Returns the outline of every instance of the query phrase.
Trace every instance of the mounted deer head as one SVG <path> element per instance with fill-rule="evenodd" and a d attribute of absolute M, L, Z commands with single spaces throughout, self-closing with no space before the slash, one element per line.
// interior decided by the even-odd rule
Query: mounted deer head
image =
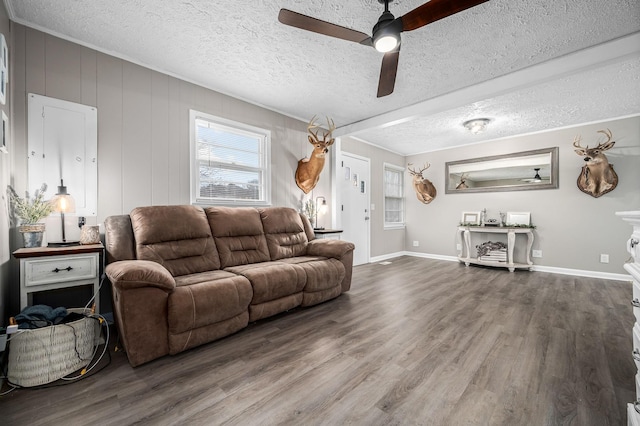
<path fill-rule="evenodd" d="M 436 197 L 437 193 L 436 189 L 432 182 L 427 179 L 423 177 L 423 172 L 430 167 L 430 163 L 425 163 L 424 167 L 418 171 L 410 167 L 413 163 L 409 163 L 407 167 L 409 172 L 412 177 L 412 181 L 413 187 L 416 193 L 418 200 L 425 204 L 428 204 Z"/>
<path fill-rule="evenodd" d="M 600 143 L 595 148 L 583 147 L 580 144 L 581 138 L 579 135 L 574 138 L 573 145 L 577 154 L 583 157 L 585 163 L 577 180 L 577 185 L 580 190 L 596 198 L 614 190 L 618 183 L 618 177 L 612 166 L 603 152 L 610 149 L 614 146 L 615 141 L 611 141 L 612 137 L 612 132 L 608 129 L 597 132 L 606 135 L 607 139 L 604 143 Z"/>
<path fill-rule="evenodd" d="M 322 138 L 318 137 L 319 127 L 315 122 L 315 115 L 308 124 L 307 129 L 309 134 L 308 139 L 313 146 L 313 150 L 310 158 L 304 158 L 298 161 L 298 165 L 295 175 L 296 185 L 307 195 L 317 184 L 319 180 L 319 176 L 323 168 L 325 160 L 325 155 L 328 151 L 328 147 L 334 143 L 335 139 L 330 136 L 336 128 L 334 122 L 327 117 L 328 132 L 323 132 Z M 313 129 L 316 129 L 314 133 Z"/>
<path fill-rule="evenodd" d="M 462 175 L 460 176 L 460 180 L 455 189 L 457 190 L 460 189 L 467 189 L 468 187 L 466 184 L 467 175 L 466 177 L 464 172 Z"/>

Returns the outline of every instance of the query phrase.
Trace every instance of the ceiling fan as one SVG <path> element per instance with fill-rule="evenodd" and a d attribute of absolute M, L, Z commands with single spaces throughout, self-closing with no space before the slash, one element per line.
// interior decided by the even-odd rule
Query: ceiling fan
<path fill-rule="evenodd" d="M 377 97 L 387 96 L 393 92 L 396 78 L 401 39 L 400 32 L 411 31 L 470 8 L 490 0 L 432 0 L 397 18 L 389 11 L 389 0 L 378 0 L 380 4 L 384 3 L 385 9 L 372 30 L 372 35 L 324 21 L 286 9 L 280 9 L 278 20 L 283 24 L 329 36 L 373 47 L 377 50 L 385 53 L 382 62 Z"/>
<path fill-rule="evenodd" d="M 539 171 L 542 169 L 540 168 L 534 168 L 535 174 L 533 178 L 528 178 L 522 179 L 520 180 L 526 182 L 531 183 L 538 183 L 542 182 L 543 178 L 540 176 Z"/>

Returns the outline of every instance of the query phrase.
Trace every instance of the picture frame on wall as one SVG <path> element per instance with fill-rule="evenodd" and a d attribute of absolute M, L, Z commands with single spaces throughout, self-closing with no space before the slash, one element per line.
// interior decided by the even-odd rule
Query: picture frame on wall
<path fill-rule="evenodd" d="M 1 111 L 1 115 L 2 121 L 0 127 L 0 152 L 8 153 L 8 149 L 7 145 L 8 141 L 8 118 L 4 111 Z"/>
<path fill-rule="evenodd" d="M 6 104 L 6 98 L 8 78 L 8 71 L 9 67 L 8 58 L 8 49 L 4 35 L 0 33 L 0 104 Z"/>

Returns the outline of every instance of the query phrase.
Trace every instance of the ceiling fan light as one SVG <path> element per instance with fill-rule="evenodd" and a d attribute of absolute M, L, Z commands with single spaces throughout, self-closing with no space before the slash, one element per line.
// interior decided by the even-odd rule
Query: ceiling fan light
<path fill-rule="evenodd" d="M 471 132 L 471 133 L 476 134 L 481 133 L 486 130 L 486 128 L 490 120 L 486 118 L 477 119 L 469 120 L 463 123 L 463 126 Z"/>
<path fill-rule="evenodd" d="M 388 35 L 383 35 L 375 40 L 374 45 L 375 49 L 380 52 L 384 53 L 389 52 L 395 49 L 399 45 L 397 37 L 391 34 L 386 34 Z"/>

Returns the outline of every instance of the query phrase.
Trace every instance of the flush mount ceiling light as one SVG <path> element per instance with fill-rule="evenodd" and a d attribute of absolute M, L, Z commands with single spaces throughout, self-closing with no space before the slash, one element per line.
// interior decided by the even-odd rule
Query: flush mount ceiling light
<path fill-rule="evenodd" d="M 463 126 L 471 132 L 471 133 L 476 134 L 483 132 L 486 128 L 488 124 L 491 120 L 486 118 L 481 118 L 479 119 L 475 119 L 469 120 L 463 123 Z"/>

